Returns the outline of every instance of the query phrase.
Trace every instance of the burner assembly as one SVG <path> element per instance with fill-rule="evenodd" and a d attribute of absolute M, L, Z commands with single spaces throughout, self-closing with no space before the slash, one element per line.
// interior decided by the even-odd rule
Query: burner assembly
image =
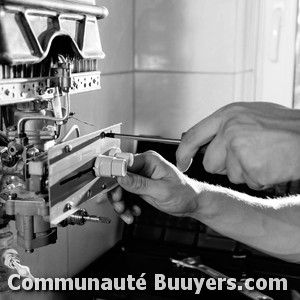
<path fill-rule="evenodd" d="M 1 156 L 0 225 L 0 251 L 1 259 L 7 268 L 20 270 L 18 253 L 11 247 L 13 235 L 9 228 L 9 223 L 14 222 L 17 230 L 17 243 L 30 254 L 34 249 L 55 243 L 57 238 L 57 226 L 82 225 L 89 221 L 109 224 L 109 219 L 105 217 L 90 216 L 86 210 L 80 208 L 81 204 L 116 186 L 115 175 L 122 176 L 126 174 L 128 160 L 132 160 L 131 154 L 123 156 L 120 150 L 120 139 L 105 138 L 106 131 L 120 133 L 120 125 L 115 125 L 80 137 L 78 126 L 74 125 L 66 132 L 66 125 L 73 114 L 70 107 L 72 94 L 87 92 L 100 88 L 100 73 L 97 62 L 105 56 L 102 50 L 97 20 L 104 19 L 108 14 L 106 7 L 97 7 L 93 1 L 51 1 L 45 0 L 35 1 L 5 0 L 0 2 L 0 99 L 1 111 L 0 152 Z M 77 138 L 69 139 L 72 134 L 77 134 Z"/>

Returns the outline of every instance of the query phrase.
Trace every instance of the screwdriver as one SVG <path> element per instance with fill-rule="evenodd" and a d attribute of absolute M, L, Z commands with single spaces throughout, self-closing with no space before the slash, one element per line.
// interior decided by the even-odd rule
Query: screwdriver
<path fill-rule="evenodd" d="M 127 139 L 141 141 L 155 142 L 159 143 L 170 144 L 179 145 L 181 141 L 180 139 L 162 138 L 158 137 L 154 137 L 139 135 L 135 135 L 123 134 L 115 133 L 109 132 L 111 133 L 106 133 L 105 136 L 110 138 L 114 138 Z"/>
<path fill-rule="evenodd" d="M 109 132 L 110 133 L 105 133 L 105 137 L 112 138 L 116 138 L 134 140 L 139 141 L 154 142 L 168 144 L 178 145 L 182 142 L 181 141 L 180 139 L 175 139 L 159 137 L 155 137 L 140 135 L 124 134 Z M 206 144 L 200 147 L 199 152 L 203 154 L 204 154 L 209 144 L 209 143 Z"/>

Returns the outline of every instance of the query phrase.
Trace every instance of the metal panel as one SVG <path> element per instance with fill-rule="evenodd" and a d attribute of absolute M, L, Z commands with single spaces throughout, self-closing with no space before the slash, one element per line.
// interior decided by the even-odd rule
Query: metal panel
<path fill-rule="evenodd" d="M 73 213 L 78 210 L 79 205 L 93 198 L 101 193 L 104 193 L 116 186 L 116 178 L 99 178 L 95 177 L 93 168 L 96 157 L 100 154 L 104 154 L 114 147 L 120 147 L 120 140 L 111 138 L 103 138 L 103 132 L 120 132 L 120 124 L 118 124 L 92 133 L 58 145 L 51 148 L 48 153 L 49 189 L 50 216 L 52 224 L 57 224 Z M 72 209 L 66 211 L 66 205 L 71 202 L 75 205 Z"/>
<path fill-rule="evenodd" d="M 90 6 L 83 4 L 75 4 L 73 11 L 69 9 L 53 11 L 51 5 L 47 8 L 43 5 L 49 1 L 28 1 L 26 10 L 22 5 L 13 5 L 7 6 L 6 3 L 21 2 L 21 1 L 0 1 L 0 10 L 1 14 L 0 25 L 0 64 L 14 64 L 37 63 L 43 60 L 50 52 L 55 41 L 59 38 L 59 42 L 55 42 L 55 50 L 62 54 L 67 51 L 67 54 L 71 57 L 95 59 L 104 58 L 104 54 L 102 50 L 98 26 L 97 17 L 95 13 L 101 11 L 101 18 L 103 18 L 109 13 L 105 7 Z M 53 3 L 65 2 L 67 7 L 71 5 L 69 1 L 50 1 Z M 77 5 L 92 8 L 89 10 L 80 10 Z M 28 9 L 28 4 L 35 3 L 32 7 Z M 93 13 L 89 12 L 94 10 Z"/>

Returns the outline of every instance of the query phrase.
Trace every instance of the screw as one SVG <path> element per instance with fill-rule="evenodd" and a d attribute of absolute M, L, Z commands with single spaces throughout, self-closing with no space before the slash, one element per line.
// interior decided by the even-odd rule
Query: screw
<path fill-rule="evenodd" d="M 7 88 L 5 91 L 5 95 L 9 96 L 10 92 Z"/>
<path fill-rule="evenodd" d="M 101 187 L 103 190 L 107 188 L 107 186 L 104 182 L 104 185 L 103 183 Z"/>
<path fill-rule="evenodd" d="M 66 145 L 65 148 L 65 152 L 70 153 L 72 150 L 74 148 L 70 145 Z"/>
<path fill-rule="evenodd" d="M 63 211 L 65 212 L 72 209 L 73 205 L 73 203 L 71 202 L 70 202 L 66 203 L 66 204 Z"/>

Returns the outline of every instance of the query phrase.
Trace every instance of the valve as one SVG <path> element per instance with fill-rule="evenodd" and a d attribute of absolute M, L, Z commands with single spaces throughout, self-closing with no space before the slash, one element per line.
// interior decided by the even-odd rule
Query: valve
<path fill-rule="evenodd" d="M 105 217 L 101 217 L 93 215 L 89 215 L 86 210 L 81 208 L 72 215 L 60 223 L 61 226 L 64 227 L 68 225 L 84 225 L 87 221 L 100 223 L 104 223 L 108 224 L 111 222 L 110 218 Z"/>

